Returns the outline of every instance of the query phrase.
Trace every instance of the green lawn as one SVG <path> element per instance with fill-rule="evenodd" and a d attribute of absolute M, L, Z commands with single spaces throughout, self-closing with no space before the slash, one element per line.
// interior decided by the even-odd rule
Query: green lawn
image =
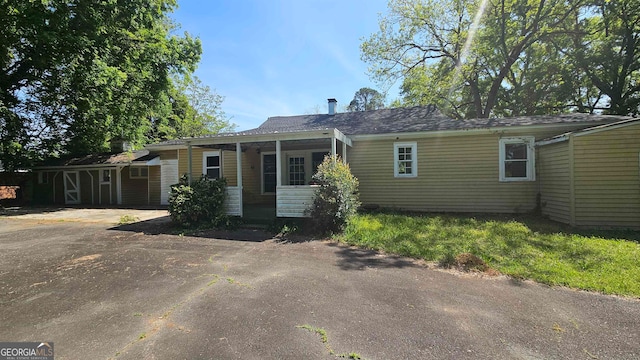
<path fill-rule="evenodd" d="M 356 246 L 433 261 L 437 261 L 466 252 L 479 256 L 490 266 L 504 274 L 519 278 L 531 279 L 543 283 L 597 291 L 609 294 L 617 294 L 640 297 L 640 231 L 580 231 L 532 216 L 481 216 L 462 215 L 377 213 L 356 215 L 338 240 Z"/>

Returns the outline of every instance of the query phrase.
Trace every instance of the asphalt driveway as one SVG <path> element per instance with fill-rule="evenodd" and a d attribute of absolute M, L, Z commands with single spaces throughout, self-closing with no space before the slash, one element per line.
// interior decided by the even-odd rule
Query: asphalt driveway
<path fill-rule="evenodd" d="M 507 358 L 640 359 L 640 301 L 546 286 L 504 278 L 484 278 L 431 269 L 410 259 L 385 256 L 328 242 L 282 244 L 257 231 L 247 230 L 235 233 L 212 232 L 189 236 L 165 234 L 157 225 L 126 226 L 115 229 L 101 223 L 79 222 L 58 222 L 0 217 L 0 341 L 54 341 L 57 359 L 240 359 L 336 359 L 336 355 L 353 353 L 368 359 L 463 358 Z"/>

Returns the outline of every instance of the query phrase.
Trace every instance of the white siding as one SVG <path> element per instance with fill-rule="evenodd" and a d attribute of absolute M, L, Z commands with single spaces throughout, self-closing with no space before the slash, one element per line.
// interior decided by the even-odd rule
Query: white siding
<path fill-rule="evenodd" d="M 240 199 L 240 193 L 241 189 L 236 186 L 226 186 L 226 192 L 227 196 L 225 204 L 226 212 L 227 215 L 238 216 L 242 216 L 242 205 Z"/>
<path fill-rule="evenodd" d="M 277 217 L 308 217 L 305 212 L 312 205 L 317 185 L 306 186 L 302 185 L 300 186 L 281 186 L 276 188 L 277 198 Z"/>

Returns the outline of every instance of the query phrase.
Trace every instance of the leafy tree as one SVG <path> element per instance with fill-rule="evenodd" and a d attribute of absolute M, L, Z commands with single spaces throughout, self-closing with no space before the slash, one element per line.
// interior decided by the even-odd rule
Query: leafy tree
<path fill-rule="evenodd" d="M 163 141 L 169 139 L 198 136 L 234 130 L 235 124 L 231 123 L 221 107 L 224 98 L 209 87 L 203 84 L 198 77 L 178 76 L 173 76 L 171 86 L 167 94 L 167 99 L 162 102 L 166 105 L 151 115 L 151 127 L 148 135 L 149 141 Z"/>
<path fill-rule="evenodd" d="M 361 45 L 363 60 L 371 64 L 371 70 L 375 79 L 382 82 L 404 78 L 401 91 L 408 104 L 433 103 L 453 117 L 485 117 L 509 111 L 503 104 L 511 106 L 518 103 L 519 97 L 528 92 L 536 92 L 536 88 L 525 88 L 550 73 L 539 67 L 545 64 L 537 57 L 543 51 L 535 47 L 548 39 L 566 34 L 565 26 L 587 1 L 583 0 L 566 1 L 562 0 L 476 0 L 472 1 L 454 0 L 391 0 L 389 4 L 389 14 L 380 19 L 380 29 Z M 516 113 L 526 113 L 527 109 L 518 109 Z M 537 109 L 535 102 L 529 107 Z"/>
<path fill-rule="evenodd" d="M 602 110 L 612 114 L 638 114 L 640 103 L 640 3 L 636 0 L 618 0 L 614 1 L 594 0 L 589 3 L 585 10 L 592 16 L 575 15 L 574 28 L 572 32 L 573 45 L 565 50 L 567 57 L 580 75 L 580 78 L 593 88 L 585 88 L 575 99 L 575 107 L 589 111 Z"/>
<path fill-rule="evenodd" d="M 193 71 L 200 57 L 201 49 L 200 41 L 185 34 L 181 36 L 173 34 L 177 28 L 167 16 L 176 6 L 176 0 L 48 0 L 36 1 L 0 0 L 0 131 L 0 160 L 10 169 L 26 166 L 36 158 L 51 154 L 78 153 L 106 150 L 109 138 L 122 137 L 134 143 L 143 143 L 150 124 L 149 115 L 160 110 L 166 103 L 171 86 L 170 73 L 187 74 Z"/>
<path fill-rule="evenodd" d="M 360 111 L 375 110 L 384 108 L 384 96 L 376 90 L 369 88 L 365 87 L 358 90 L 355 94 L 353 99 L 347 107 L 347 111 L 352 112 L 356 111 Z"/>

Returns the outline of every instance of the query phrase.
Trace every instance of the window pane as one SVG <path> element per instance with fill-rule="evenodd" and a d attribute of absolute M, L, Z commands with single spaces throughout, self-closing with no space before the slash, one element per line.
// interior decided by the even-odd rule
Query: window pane
<path fill-rule="evenodd" d="M 206 174 L 209 179 L 218 179 L 220 175 L 220 169 L 218 168 L 210 168 L 212 169 L 207 169 L 207 173 Z"/>
<path fill-rule="evenodd" d="M 219 156 L 208 156 L 206 161 L 207 165 L 207 167 L 216 167 L 220 166 Z"/>
<path fill-rule="evenodd" d="M 103 182 L 110 182 L 110 170 L 103 170 Z"/>
<path fill-rule="evenodd" d="M 144 167 L 146 168 L 140 168 L 140 176 L 143 177 L 147 177 L 148 175 L 148 168 Z"/>
<path fill-rule="evenodd" d="M 527 178 L 527 161 L 506 161 L 505 164 L 505 177 L 510 178 Z"/>
<path fill-rule="evenodd" d="M 130 177 L 138 177 L 139 175 L 139 169 L 137 168 L 130 168 Z"/>
<path fill-rule="evenodd" d="M 506 158 L 507 160 L 516 159 L 527 159 L 527 145 L 525 144 L 505 144 L 505 150 Z"/>
<path fill-rule="evenodd" d="M 305 183 L 304 161 L 304 157 L 289 157 L 289 185 L 304 185 Z"/>

